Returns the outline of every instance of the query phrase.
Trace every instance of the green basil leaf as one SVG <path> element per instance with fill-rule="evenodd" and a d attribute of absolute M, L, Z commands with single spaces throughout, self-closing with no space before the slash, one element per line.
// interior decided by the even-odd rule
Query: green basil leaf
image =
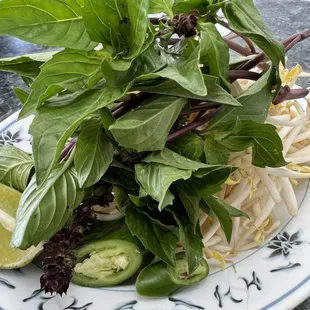
<path fill-rule="evenodd" d="M 173 7 L 173 12 L 176 14 L 184 13 L 188 13 L 191 11 L 196 11 L 196 9 L 199 13 L 203 14 L 207 13 L 208 1 L 204 0 L 185 0 L 187 1 L 181 0 L 175 0 L 175 3 Z"/>
<path fill-rule="evenodd" d="M 132 204 L 129 198 L 129 196 L 125 189 L 119 186 L 115 186 L 113 190 L 114 190 L 115 203 L 116 203 L 118 210 L 124 214 L 125 214 L 128 207 L 129 209 Z"/>
<path fill-rule="evenodd" d="M 134 170 L 130 169 L 127 167 L 114 161 L 105 174 L 103 175 L 102 180 L 108 183 L 112 184 L 116 186 L 120 186 L 128 190 L 132 191 L 136 191 L 139 189 L 139 185 L 137 183 L 135 179 L 135 174 Z"/>
<path fill-rule="evenodd" d="M 113 146 L 110 140 L 104 135 L 100 122 L 92 121 L 84 125 L 78 139 L 75 154 L 75 169 L 76 167 L 80 187 L 85 188 L 90 187 L 98 182 L 107 170 L 109 167 L 113 160 Z"/>
<path fill-rule="evenodd" d="M 230 55 L 229 65 L 229 69 L 231 70 L 235 70 L 236 69 L 241 65 L 245 63 L 251 59 L 249 56 L 232 56 Z"/>
<path fill-rule="evenodd" d="M 188 262 L 189 274 L 192 274 L 196 269 L 200 263 L 203 257 L 202 249 L 205 247 L 202 241 L 202 237 L 199 226 L 193 225 L 190 222 L 185 211 L 183 207 L 177 206 L 171 206 L 166 209 L 173 214 L 179 226 L 179 230 L 180 240 L 185 250 L 186 257 Z"/>
<path fill-rule="evenodd" d="M 209 166 L 201 162 L 193 161 L 179 154 L 168 149 L 169 148 L 165 148 L 159 153 L 153 153 L 147 156 L 143 161 L 147 163 L 157 163 L 176 168 L 184 170 L 188 170 L 195 171 L 202 168 L 206 168 Z"/>
<path fill-rule="evenodd" d="M 198 178 L 205 178 L 205 181 L 208 178 L 210 181 L 210 185 L 216 183 L 224 182 L 228 178 L 231 173 L 235 171 L 237 167 L 235 167 L 228 165 L 206 165 L 209 167 L 201 169 L 193 173 L 194 176 Z"/>
<path fill-rule="evenodd" d="M 0 182 L 14 188 L 19 191 L 23 192 L 27 186 L 32 168 L 34 166 L 32 158 L 27 154 L 21 150 L 15 147 L 3 146 L 0 149 Z"/>
<path fill-rule="evenodd" d="M 218 142 L 231 151 L 235 152 L 239 151 L 243 151 L 249 147 L 253 147 L 252 161 L 253 165 L 263 168 L 267 167 L 279 167 L 283 166 L 287 164 L 283 156 L 283 147 L 282 142 L 276 130 L 275 126 L 268 124 L 262 124 L 252 121 L 242 121 L 242 128 L 237 134 L 228 136 L 228 137 Z"/>
<path fill-rule="evenodd" d="M 26 102 L 28 98 L 30 93 L 29 93 L 23 89 L 19 88 L 13 88 L 13 90 L 16 96 L 19 100 L 21 104 L 25 104 L 25 102 Z"/>
<path fill-rule="evenodd" d="M 88 32 L 93 40 L 97 42 L 101 42 L 108 51 L 116 55 L 121 54 L 124 59 L 132 59 L 139 55 L 147 36 L 149 20 L 148 18 L 149 0 L 85 0 L 85 5 L 83 9 L 83 16 Z"/>
<path fill-rule="evenodd" d="M 202 210 L 207 213 L 208 213 L 209 209 L 211 209 L 218 219 L 223 230 L 225 234 L 227 241 L 230 242 L 231 238 L 232 230 L 233 226 L 232 217 L 241 217 L 243 216 L 248 217 L 248 215 L 242 211 L 232 207 L 229 205 L 224 201 L 215 196 L 211 195 L 203 199 L 208 207 L 208 208 Z M 205 205 L 201 204 L 202 208 Z"/>
<path fill-rule="evenodd" d="M 249 38 L 260 47 L 271 60 L 276 67 L 278 68 L 280 62 L 285 65 L 285 59 L 284 48 L 282 44 L 276 40 L 270 35 L 269 31 L 265 25 L 263 20 L 259 12 L 254 5 L 253 0 L 232 0 L 223 2 L 223 12 L 229 23 L 232 28 L 245 36 Z"/>
<path fill-rule="evenodd" d="M 218 78 L 208 75 L 203 75 L 204 81 L 207 88 L 207 96 L 199 96 L 194 94 L 190 92 L 186 89 L 181 87 L 179 84 L 174 81 L 167 79 L 163 81 L 159 80 L 160 84 L 156 79 L 150 86 L 145 83 L 136 83 L 133 88 L 135 90 L 143 91 L 158 94 L 176 96 L 200 100 L 210 101 L 230 106 L 242 106 L 234 97 L 218 84 Z"/>
<path fill-rule="evenodd" d="M 142 243 L 144 247 L 148 249 L 166 263 L 170 265 L 175 265 L 175 252 L 176 244 L 178 240 L 178 236 L 167 227 L 158 221 L 151 219 L 147 214 L 143 212 L 139 212 L 135 207 L 129 206 L 131 207 L 126 208 L 126 217 L 125 217 L 127 225 L 132 234 L 136 236 Z"/>
<path fill-rule="evenodd" d="M 103 108 L 99 110 L 102 126 L 103 124 L 103 128 L 104 128 L 107 135 L 110 139 L 113 139 L 113 135 L 110 133 L 109 128 L 115 121 L 115 119 L 112 114 L 110 109 L 106 107 Z"/>
<path fill-rule="evenodd" d="M 186 182 L 191 188 L 193 192 L 198 196 L 203 198 L 212 195 L 221 191 L 221 187 L 222 185 L 236 168 L 229 166 L 214 166 L 214 168 L 202 169 L 197 172 L 193 173 L 193 176 L 188 180 Z"/>
<path fill-rule="evenodd" d="M 85 28 L 84 22 L 81 16 L 82 4 L 77 0 L 65 0 L 61 1 L 57 0 L 44 1 L 32 0 L 4 0 L 0 2 L 0 35 L 9 35 L 33 43 L 48 46 L 71 48 L 81 50 L 91 50 L 96 46 L 91 40 Z"/>
<path fill-rule="evenodd" d="M 206 163 L 212 165 L 226 165 L 228 162 L 230 155 L 231 152 L 223 145 L 216 141 L 215 142 L 214 136 L 207 136 L 205 140 L 204 149 L 206 159 Z"/>
<path fill-rule="evenodd" d="M 208 64 L 210 70 L 210 74 L 220 79 L 221 83 L 229 89 L 229 84 L 227 80 L 228 76 L 229 62 L 229 49 L 227 44 L 223 40 L 221 35 L 218 31 L 214 24 L 210 23 L 199 23 L 200 32 L 201 40 L 201 50 L 200 61 L 204 64 Z"/>
<path fill-rule="evenodd" d="M 235 208 L 230 205 L 226 203 L 224 202 L 226 201 L 221 200 L 221 202 L 223 206 L 229 213 L 231 217 L 248 217 L 246 218 L 250 219 L 249 215 L 245 212 L 236 208 Z"/>
<path fill-rule="evenodd" d="M 122 219 L 114 221 L 105 222 L 96 220 L 90 227 L 90 229 L 87 229 L 84 233 L 84 238 L 85 242 L 101 239 L 105 237 L 110 234 L 114 233 L 121 230 L 127 229 L 124 218 L 122 218 Z"/>
<path fill-rule="evenodd" d="M 150 0 L 150 2 L 149 13 L 152 14 L 164 13 L 168 14 L 171 19 L 172 19 L 174 15 L 172 9 L 173 3 L 174 5 L 174 0 Z"/>
<path fill-rule="evenodd" d="M 198 134 L 191 132 L 185 135 L 178 138 L 172 142 L 172 145 L 176 147 L 179 151 L 181 155 L 192 160 L 196 160 L 203 154 L 204 148 L 204 141 Z"/>
<path fill-rule="evenodd" d="M 130 200 L 136 205 L 136 206 L 141 207 L 146 205 L 149 198 L 149 196 L 139 196 L 129 195 Z"/>
<path fill-rule="evenodd" d="M 146 104 L 144 104 L 135 110 L 126 114 L 118 119 L 110 128 L 111 131 L 115 139 L 121 146 L 141 151 L 154 151 L 163 149 L 169 132 L 186 102 L 185 99 L 173 97 L 159 97 Z"/>
<path fill-rule="evenodd" d="M 165 78 L 167 78 L 174 81 L 187 90 L 192 93 L 199 96 L 207 96 L 207 89 L 205 85 L 202 73 L 200 67 L 200 61 L 199 63 L 200 55 L 200 46 L 198 46 L 191 54 L 188 58 L 184 59 L 181 58 L 175 61 L 171 61 L 165 68 L 160 71 L 156 72 L 156 75 Z"/>
<path fill-rule="evenodd" d="M 242 121 L 237 117 L 238 118 L 234 121 L 231 121 L 226 123 L 216 132 L 215 137 L 214 135 L 216 141 L 219 141 L 224 139 L 230 136 L 231 135 L 237 135 L 240 131 L 242 128 Z"/>
<path fill-rule="evenodd" d="M 30 88 L 34 80 L 33 78 L 25 76 L 21 76 L 22 79 L 26 85 Z"/>
<path fill-rule="evenodd" d="M 173 182 L 181 179 L 186 180 L 190 178 L 192 171 L 182 170 L 176 168 L 155 163 L 149 164 L 138 164 L 135 166 L 136 172 L 136 178 L 138 182 L 144 191 L 154 199 L 159 202 L 159 210 L 164 209 L 167 205 L 171 205 L 173 203 L 174 197 L 169 190 L 169 188 Z"/>
<path fill-rule="evenodd" d="M 38 76 L 40 72 L 40 67 L 47 61 L 51 59 L 55 52 L 44 52 L 46 53 L 31 54 L 22 56 L 0 59 L 0 71 L 11 72 L 27 77 L 34 78 Z"/>
<path fill-rule="evenodd" d="M 66 164 L 53 170 L 46 181 L 39 187 L 37 187 L 35 177 L 33 178 L 24 192 L 21 198 L 17 214 L 17 222 L 15 230 L 12 237 L 12 246 L 25 250 L 33 245 L 37 245 L 42 241 L 49 240 L 57 231 L 63 227 L 72 214 L 74 209 L 81 203 L 84 195 L 84 191 L 79 189 L 76 173 L 73 169 L 69 169 Z"/>
<path fill-rule="evenodd" d="M 275 77 L 275 72 L 274 68 L 270 68 L 268 72 L 267 72 L 245 92 L 237 98 L 242 106 L 238 107 L 224 107 L 219 114 L 212 119 L 209 124 L 208 129 L 211 129 L 221 125 L 226 122 L 230 121 L 234 121 L 238 118 L 241 120 L 252 120 L 257 122 L 264 123 L 266 119 L 268 112 L 270 106 L 274 97 L 272 90 L 273 86 L 276 84 Z"/>
<path fill-rule="evenodd" d="M 187 213 L 190 222 L 195 228 L 196 226 L 199 218 L 200 202 L 201 198 L 195 195 L 196 194 L 192 191 L 190 186 L 185 182 L 181 180 L 176 182 L 176 191 Z"/>
<path fill-rule="evenodd" d="M 131 66 L 134 59 L 135 58 L 129 59 L 125 59 L 120 53 L 119 55 L 115 57 L 110 59 L 110 64 L 112 68 L 113 69 L 117 71 L 127 71 L 130 67 Z M 141 54 L 148 49 L 150 45 L 154 44 L 155 34 L 156 36 L 157 32 L 154 26 L 150 23 L 148 25 L 148 29 L 144 43 L 140 51 L 140 55 Z"/>
<path fill-rule="evenodd" d="M 41 184 L 46 178 L 57 161 L 66 142 L 86 117 L 95 111 L 121 98 L 127 89 L 114 89 L 104 88 L 102 89 L 90 90 L 80 94 L 71 94 L 67 96 L 58 96 L 55 100 L 46 104 L 37 110 L 37 114 L 30 127 L 30 133 L 33 137 L 33 154 L 35 161 L 35 167 L 38 183 Z"/>
<path fill-rule="evenodd" d="M 107 84 L 112 86 L 116 85 L 121 86 L 126 85 L 142 75 L 148 74 L 160 70 L 166 63 L 166 59 L 161 55 L 159 51 L 156 51 L 152 44 L 148 49 L 141 54 L 135 59 L 133 61 L 129 69 L 125 71 L 116 71 L 111 67 L 113 64 L 107 61 L 102 61 L 102 70 Z"/>
<path fill-rule="evenodd" d="M 101 64 L 102 58 L 97 56 L 95 52 L 89 52 L 69 50 L 65 50 L 53 55 L 52 59 L 46 62 L 41 68 L 41 72 L 31 86 L 32 91 L 19 116 L 20 117 L 26 117 L 30 115 L 48 99 L 63 91 L 65 89 L 72 91 L 83 90 L 91 87 L 97 83 L 103 76 L 101 69 Z"/>

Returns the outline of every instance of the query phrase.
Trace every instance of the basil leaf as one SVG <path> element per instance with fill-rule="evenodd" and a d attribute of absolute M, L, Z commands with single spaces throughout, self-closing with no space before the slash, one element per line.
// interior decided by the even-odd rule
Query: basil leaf
<path fill-rule="evenodd" d="M 0 2 L 0 35 L 9 35 L 33 43 L 48 46 L 71 48 L 81 50 L 90 50 L 96 46 L 91 42 L 90 38 L 85 28 L 84 22 L 81 16 L 82 5 L 76 0 L 65 0 L 61 1 L 55 0 L 46 1 L 30 0 L 4 0 Z"/>
<path fill-rule="evenodd" d="M 103 77 L 100 66 L 102 59 L 95 54 L 95 52 L 89 52 L 68 50 L 64 50 L 54 55 L 52 59 L 46 62 L 41 68 L 41 72 L 31 86 L 32 91 L 27 101 L 21 111 L 19 117 L 26 117 L 34 113 L 35 109 L 40 106 L 48 99 L 66 89 L 72 91 L 82 90 L 93 86 Z"/>
<path fill-rule="evenodd" d="M 136 178 L 138 182 L 144 191 L 154 199 L 159 202 L 159 210 L 164 209 L 167 205 L 171 205 L 173 203 L 174 197 L 169 190 L 170 185 L 174 182 L 181 179 L 185 180 L 190 178 L 192 171 L 182 170 L 176 168 L 155 163 L 149 164 L 138 164 L 135 166 L 136 174 Z"/>
<path fill-rule="evenodd" d="M 233 226 L 232 217 L 241 217 L 243 216 L 248 217 L 248 215 L 242 211 L 232 207 L 229 205 L 224 201 L 215 196 L 211 195 L 203 199 L 208 207 L 208 208 L 202 210 L 207 213 L 208 213 L 209 209 L 211 209 L 218 219 L 223 230 L 225 234 L 227 241 L 230 242 L 231 238 L 232 230 Z M 203 203 L 201 206 L 204 207 Z"/>
<path fill-rule="evenodd" d="M 232 56 L 230 55 L 229 65 L 229 69 L 232 70 L 238 69 L 237 68 L 251 59 L 249 56 Z"/>
<path fill-rule="evenodd" d="M 46 104 L 37 110 L 37 114 L 30 127 L 30 133 L 33 137 L 33 154 L 35 161 L 35 168 L 37 177 L 37 181 L 40 185 L 44 181 L 57 161 L 66 142 L 86 117 L 95 111 L 122 97 L 127 89 L 114 89 L 104 88 L 102 89 L 90 90 L 80 94 L 71 94 L 67 96 L 59 96 L 53 101 Z"/>
<path fill-rule="evenodd" d="M 110 167 L 104 175 L 103 174 L 102 180 L 108 183 L 118 186 L 120 186 L 126 189 L 131 191 L 135 191 L 139 189 L 139 185 L 137 183 L 135 179 L 135 174 L 133 170 L 126 167 L 122 165 L 117 163 L 114 161 Z"/>
<path fill-rule="evenodd" d="M 218 31 L 214 24 L 210 23 L 199 23 L 200 34 L 201 38 L 201 50 L 200 61 L 204 64 L 208 64 L 210 70 L 210 74 L 220 78 L 221 83 L 229 89 L 229 84 L 227 80 L 228 76 L 229 62 L 229 49 L 227 44 L 223 40 L 221 35 Z"/>
<path fill-rule="evenodd" d="M 141 207 L 146 205 L 149 198 L 149 196 L 148 195 L 144 196 L 139 196 L 129 195 L 130 200 L 136 205 L 136 206 Z"/>
<path fill-rule="evenodd" d="M 192 160 L 196 160 L 203 154 L 204 148 L 204 141 L 198 134 L 191 132 L 185 135 L 178 138 L 172 142 L 173 146 L 177 147 L 177 148 L 181 155 Z"/>
<path fill-rule="evenodd" d="M 242 121 L 242 127 L 240 131 L 235 135 L 231 135 L 223 140 L 219 140 L 220 145 L 221 144 L 231 151 L 235 152 L 239 151 L 243 151 L 249 147 L 253 147 L 252 161 L 253 165 L 263 168 L 267 167 L 279 167 L 283 166 L 287 164 L 283 156 L 283 147 L 282 142 L 276 130 L 275 126 L 268 124 L 262 124 L 252 121 Z"/>
<path fill-rule="evenodd" d="M 84 233 L 84 238 L 85 242 L 101 239 L 112 233 L 126 229 L 128 228 L 123 217 L 122 219 L 108 222 L 98 221 L 98 220 L 90 226 L 90 229 L 87 229 Z"/>
<path fill-rule="evenodd" d="M 119 211 L 125 214 L 126 210 L 132 205 L 131 201 L 130 201 L 128 193 L 121 187 L 117 186 L 114 187 L 114 192 L 115 202 Z"/>
<path fill-rule="evenodd" d="M 97 42 L 101 42 L 108 51 L 116 55 L 121 54 L 124 59 L 132 59 L 139 55 L 146 39 L 149 21 L 148 17 L 149 1 L 147 0 L 85 0 L 85 4 L 83 10 L 83 16 L 88 32 L 93 40 Z"/>
<path fill-rule="evenodd" d="M 23 192 L 27 186 L 29 180 L 30 174 L 34 164 L 32 158 L 27 154 L 21 150 L 15 147 L 3 146 L 0 149 L 0 182 L 14 188 L 18 191 Z"/>
<path fill-rule="evenodd" d="M 104 128 L 107 135 L 110 139 L 113 139 L 113 137 L 109 130 L 109 128 L 115 121 L 115 119 L 112 114 L 110 109 L 106 107 L 103 108 L 99 110 L 102 126 L 103 124 L 103 128 Z"/>
<path fill-rule="evenodd" d="M 185 99 L 173 97 L 159 97 L 146 104 L 144 104 L 135 110 L 126 114 L 118 119 L 110 128 L 111 131 L 115 139 L 121 146 L 141 151 L 154 151 L 163 149 L 169 132 L 186 102 Z"/>
<path fill-rule="evenodd" d="M 259 12 L 256 8 L 252 0 L 232 0 L 223 2 L 223 10 L 224 14 L 228 21 L 231 27 L 235 30 L 254 41 L 265 53 L 270 58 L 274 65 L 278 68 L 279 63 L 285 64 L 285 58 L 284 49 L 283 45 L 272 37 L 271 36 L 268 29 L 267 29 L 261 16 Z"/>
<path fill-rule="evenodd" d="M 98 182 L 108 169 L 113 160 L 113 146 L 110 140 L 104 135 L 100 122 L 92 121 L 84 125 L 78 139 L 75 154 L 75 169 L 76 167 L 80 187 L 85 188 L 90 187 Z"/>
<path fill-rule="evenodd" d="M 276 83 L 275 78 L 275 73 L 274 68 L 270 68 L 263 76 L 241 95 L 237 99 L 242 106 L 238 107 L 226 107 L 211 120 L 207 129 L 211 129 L 223 124 L 223 123 L 236 120 L 238 118 L 241 120 L 252 120 L 257 122 L 264 123 L 268 114 L 268 110 L 272 102 L 274 95 L 272 92 L 273 85 L 277 84 Z"/>
<path fill-rule="evenodd" d="M 204 149 L 206 159 L 206 163 L 212 165 L 226 165 L 228 162 L 230 155 L 231 152 L 225 146 L 221 144 L 217 141 L 215 141 L 214 136 L 207 136 L 205 140 Z"/>
<path fill-rule="evenodd" d="M 190 222 L 195 228 L 196 226 L 199 218 L 200 202 L 201 198 L 195 195 L 196 194 L 192 191 L 190 186 L 185 182 L 181 180 L 176 182 L 176 191 L 187 213 Z"/>
<path fill-rule="evenodd" d="M 29 96 L 29 93 L 23 89 L 19 88 L 13 88 L 13 90 L 16 96 L 19 100 L 21 104 L 25 104 L 25 103 L 27 100 Z"/>
<path fill-rule="evenodd" d="M 166 63 L 166 59 L 161 55 L 159 51 L 156 51 L 152 44 L 148 49 L 138 56 L 132 63 L 129 69 L 125 71 L 118 71 L 114 70 L 111 66 L 112 64 L 107 61 L 103 61 L 102 66 L 102 70 L 106 80 L 107 84 L 112 86 L 116 85 L 121 86 L 126 85 L 142 75 L 148 74 L 157 71 L 163 67 Z"/>
<path fill-rule="evenodd" d="M 186 182 L 191 188 L 191 189 L 197 196 L 205 198 L 221 191 L 221 186 L 235 169 L 234 167 L 228 166 L 214 166 L 214 168 L 205 169 L 207 170 L 202 169 L 197 172 L 188 180 Z"/>
<path fill-rule="evenodd" d="M 175 252 L 176 244 L 178 240 L 178 236 L 173 232 L 169 228 L 158 221 L 150 218 L 145 212 L 140 212 L 134 207 L 131 206 L 126 208 L 126 217 L 125 217 L 127 225 L 132 234 L 138 238 L 142 243 L 144 247 L 148 249 L 166 263 L 170 265 L 175 265 Z"/>
<path fill-rule="evenodd" d="M 210 185 L 212 184 L 221 182 L 226 181 L 230 174 L 236 170 L 236 167 L 235 167 L 228 165 L 206 165 L 209 167 L 201 169 L 193 173 L 194 177 L 201 178 L 210 179 Z"/>
<path fill-rule="evenodd" d="M 17 214 L 17 222 L 15 230 L 12 237 L 12 246 L 25 250 L 33 245 L 37 245 L 42 241 L 49 240 L 57 231 L 63 227 L 72 214 L 74 209 L 81 203 L 84 195 L 84 191 L 79 189 L 76 173 L 73 169 L 69 169 L 67 164 L 60 166 L 53 170 L 46 181 L 39 187 L 37 187 L 35 177 L 33 178 L 24 192 L 21 198 Z"/>
<path fill-rule="evenodd" d="M 150 0 L 150 4 L 149 13 L 152 14 L 164 13 L 168 14 L 171 19 L 172 19 L 174 15 L 172 9 L 173 3 L 174 5 L 174 0 Z"/>
<path fill-rule="evenodd" d="M 55 52 L 44 52 L 46 53 L 31 54 L 22 56 L 0 59 L 0 71 L 11 72 L 27 77 L 34 78 L 38 76 L 40 72 L 40 67 L 47 61 L 52 58 L 52 57 Z"/>
<path fill-rule="evenodd" d="M 188 1 L 180 0 L 175 0 L 175 3 L 173 7 L 173 12 L 176 14 L 184 13 L 188 13 L 191 11 L 196 11 L 196 9 L 199 13 L 203 14 L 207 13 L 208 1 L 204 0 L 186 0 Z"/>
<path fill-rule="evenodd" d="M 201 168 L 206 168 L 209 166 L 208 165 L 195 161 L 193 161 L 177 153 L 172 151 L 167 148 L 165 148 L 159 153 L 153 153 L 147 156 L 143 161 L 147 163 L 157 163 L 176 168 L 184 170 L 188 170 L 195 171 Z"/>
<path fill-rule="evenodd" d="M 205 247 L 202 241 L 202 237 L 199 226 L 195 226 L 191 224 L 185 212 L 184 208 L 180 207 L 172 206 L 166 209 L 173 214 L 175 218 L 178 223 L 179 227 L 180 240 L 185 250 L 186 257 L 188 262 L 189 274 L 192 274 L 196 269 L 200 263 L 203 257 L 202 249 Z"/>
<path fill-rule="evenodd" d="M 171 61 L 163 70 L 156 72 L 156 75 L 165 78 L 167 78 L 174 81 L 187 90 L 192 93 L 199 96 L 207 96 L 207 89 L 205 85 L 199 62 L 200 56 L 200 46 L 198 46 L 190 55 L 186 60 L 181 58 L 176 61 Z"/>
<path fill-rule="evenodd" d="M 194 94 L 183 88 L 177 83 L 171 80 L 167 79 L 159 83 L 155 80 L 153 84 L 149 85 L 145 83 L 136 83 L 133 88 L 135 90 L 143 91 L 158 94 L 176 96 L 187 98 L 214 102 L 230 106 L 242 106 L 234 97 L 218 84 L 218 78 L 208 75 L 203 75 L 204 81 L 207 88 L 207 96 L 199 96 Z"/>

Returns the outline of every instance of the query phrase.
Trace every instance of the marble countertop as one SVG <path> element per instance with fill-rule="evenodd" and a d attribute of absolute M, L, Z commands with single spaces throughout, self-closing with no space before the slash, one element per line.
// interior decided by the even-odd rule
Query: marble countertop
<path fill-rule="evenodd" d="M 254 0 L 258 8 L 261 12 L 267 24 L 278 39 L 283 39 L 293 34 L 298 31 L 303 31 L 310 28 L 310 0 Z M 21 107 L 12 90 L 13 87 L 23 87 L 23 83 L 20 78 L 13 74 L 7 73 L 0 73 L 0 121 L 3 120 Z M 26 43 L 11 37 L 0 37 L 0 58 L 15 56 L 30 53 L 40 52 L 47 49 L 43 47 Z M 302 66 L 305 71 L 310 72 L 310 40 L 301 43 L 293 48 L 288 54 L 289 66 L 292 66 L 298 63 Z M 301 305 L 294 310 L 310 310 L 310 298 Z M 298 82 L 302 87 L 310 87 L 310 79 L 304 79 Z"/>

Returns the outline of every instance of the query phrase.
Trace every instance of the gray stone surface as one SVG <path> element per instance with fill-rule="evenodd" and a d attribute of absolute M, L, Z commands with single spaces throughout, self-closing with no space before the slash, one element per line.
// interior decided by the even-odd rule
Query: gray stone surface
<path fill-rule="evenodd" d="M 261 12 L 266 22 L 276 37 L 280 39 L 284 39 L 298 31 L 302 31 L 310 28 L 310 0 L 254 0 L 257 6 Z M 20 108 L 20 106 L 12 91 L 12 87 L 23 87 L 23 83 L 16 75 L 7 73 L 0 73 L 0 121 L 4 119 Z M 32 45 L 10 37 L 0 37 L 0 58 L 20 55 L 28 53 L 33 53 L 45 50 L 45 48 L 37 45 Z M 310 72 L 310 39 L 298 45 L 288 53 L 289 61 L 289 65 L 293 65 L 297 63 L 301 64 L 305 71 Z M 309 299 L 295 310 L 310 310 L 310 299 Z M 305 87 L 310 86 L 310 79 L 304 79 L 298 83 Z"/>
<path fill-rule="evenodd" d="M 0 122 L 6 118 L 13 113 L 18 110 L 21 106 L 18 100 L 14 95 L 13 88 L 16 87 L 26 88 L 25 84 L 19 76 L 15 74 L 10 73 L 0 72 Z M 0 37 L 0 58 L 10 57 L 22 55 L 31 53 L 35 53 L 49 50 L 53 50 L 51 48 L 47 48 L 42 46 L 32 44 L 10 37 Z"/>

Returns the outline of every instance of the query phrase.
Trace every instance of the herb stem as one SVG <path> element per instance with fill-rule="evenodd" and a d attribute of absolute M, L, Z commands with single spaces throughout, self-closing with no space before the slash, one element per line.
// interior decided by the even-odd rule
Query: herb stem
<path fill-rule="evenodd" d="M 261 76 L 262 75 L 256 72 L 254 72 L 243 70 L 230 70 L 228 74 L 230 82 L 232 83 L 238 79 L 244 79 L 257 81 Z"/>
<path fill-rule="evenodd" d="M 214 109 L 219 107 L 219 104 L 211 102 L 203 102 L 203 103 L 190 108 L 182 112 L 181 115 L 189 115 L 189 114 L 202 111 L 205 112 L 211 109 Z"/>
<path fill-rule="evenodd" d="M 60 156 L 59 162 L 60 160 L 60 162 L 68 158 L 72 152 L 77 142 L 77 137 L 73 137 L 65 146 Z"/>
<path fill-rule="evenodd" d="M 152 96 L 152 94 L 143 92 L 138 92 L 140 93 L 134 93 L 130 94 L 130 98 L 122 103 L 118 108 L 118 109 L 113 112 L 112 114 L 115 118 L 119 118 L 120 117 L 126 113 L 140 106 L 144 100 L 145 100 L 151 96 Z"/>
<path fill-rule="evenodd" d="M 284 101 L 288 100 L 292 100 L 297 99 L 304 98 L 308 95 L 310 91 L 307 89 L 299 88 L 301 89 L 290 89 L 290 87 L 288 86 L 283 86 L 285 87 L 281 87 L 281 88 L 278 95 L 274 101 L 272 103 L 276 105 Z"/>
<path fill-rule="evenodd" d="M 245 41 L 248 46 L 250 50 L 251 54 L 257 54 L 257 52 L 254 45 L 252 41 L 238 32 L 231 28 L 229 24 L 223 20 L 222 20 L 219 18 L 217 18 L 217 22 L 222 26 L 234 33 L 240 37 Z"/>
<path fill-rule="evenodd" d="M 167 45 L 173 45 L 180 42 L 182 40 L 179 38 L 170 38 L 167 43 L 169 44 Z"/>
<path fill-rule="evenodd" d="M 224 42 L 227 44 L 230 49 L 244 56 L 249 56 L 253 54 L 246 48 L 237 43 L 232 40 L 225 38 L 223 38 Z"/>
<path fill-rule="evenodd" d="M 298 43 L 310 37 L 310 30 L 308 30 L 303 32 L 295 34 L 288 38 L 283 41 L 282 42 L 285 48 L 285 52 L 287 52 L 288 51 Z M 254 58 L 250 60 L 246 63 L 240 66 L 238 69 L 243 70 L 249 70 L 255 67 L 267 57 L 264 53 L 260 53 Z"/>
<path fill-rule="evenodd" d="M 220 107 L 211 111 L 207 114 L 196 120 L 188 124 L 176 131 L 168 135 L 167 142 L 170 142 L 180 137 L 193 130 L 194 130 L 208 122 L 213 118 L 222 110 L 223 106 Z"/>
<path fill-rule="evenodd" d="M 285 53 L 286 53 L 301 40 L 302 36 L 300 35 L 299 35 L 294 38 L 296 39 L 294 39 L 289 43 L 285 46 Z"/>
<path fill-rule="evenodd" d="M 162 18 L 150 17 L 149 19 L 152 24 L 155 25 L 159 25 L 160 22 L 165 23 L 167 23 L 168 19 L 166 18 Z"/>

